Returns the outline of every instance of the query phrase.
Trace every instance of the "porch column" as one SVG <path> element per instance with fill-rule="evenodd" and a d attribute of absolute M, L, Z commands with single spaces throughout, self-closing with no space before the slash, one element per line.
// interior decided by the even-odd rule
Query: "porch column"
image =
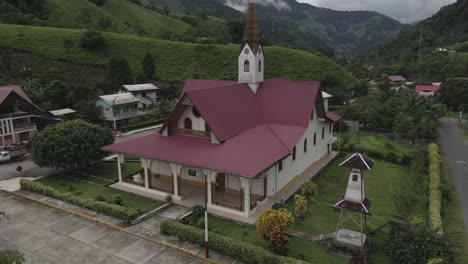
<path fill-rule="evenodd" d="M 121 164 L 122 154 L 117 154 L 117 164 L 118 170 L 119 182 L 123 182 L 122 172 L 122 168 Z"/>
<path fill-rule="evenodd" d="M 146 189 L 149 189 L 149 171 L 148 166 L 149 160 L 142 158 L 141 160 L 143 164 L 144 174 L 144 185 Z"/>
<path fill-rule="evenodd" d="M 181 172 L 182 166 L 182 165 L 175 164 L 173 163 L 169 163 L 171 168 L 173 179 L 173 192 L 174 196 L 179 197 L 179 185 L 178 178 Z"/>
<path fill-rule="evenodd" d="M 207 183 L 205 182 L 205 184 L 207 184 L 206 193 L 208 206 L 212 205 L 213 203 L 213 193 L 212 184 L 215 180 L 217 173 L 217 172 L 209 170 L 203 169 L 203 173 L 205 176 L 205 180 Z"/>
<path fill-rule="evenodd" d="M 248 217 L 250 214 L 250 209 L 251 191 L 251 179 L 240 177 L 241 185 L 244 191 L 244 216 Z"/>

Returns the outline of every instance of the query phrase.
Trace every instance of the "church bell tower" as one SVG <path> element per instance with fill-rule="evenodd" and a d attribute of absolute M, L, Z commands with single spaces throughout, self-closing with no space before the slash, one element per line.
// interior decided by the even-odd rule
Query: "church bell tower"
<path fill-rule="evenodd" d="M 261 39 L 257 23 L 253 1 L 251 0 L 249 2 L 248 12 L 245 23 L 245 27 L 243 35 L 241 47 L 238 58 L 238 79 L 239 83 L 247 83 L 255 94 L 256 93 L 260 83 L 264 80 L 264 57 L 263 48 L 261 44 Z"/>

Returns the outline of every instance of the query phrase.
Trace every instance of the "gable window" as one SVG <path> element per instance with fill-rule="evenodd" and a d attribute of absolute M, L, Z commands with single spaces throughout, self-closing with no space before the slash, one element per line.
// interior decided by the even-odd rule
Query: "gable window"
<path fill-rule="evenodd" d="M 244 63 L 244 72 L 250 72 L 250 63 L 247 59 Z"/>
<path fill-rule="evenodd" d="M 325 132 L 325 128 L 323 125 L 322 130 L 322 139 L 324 139 Z"/>
<path fill-rule="evenodd" d="M 305 139 L 304 142 L 304 152 L 307 152 L 307 139 Z"/>
<path fill-rule="evenodd" d="M 198 118 L 202 116 L 201 115 L 196 107 L 193 106 L 192 108 L 192 112 L 194 116 Z"/>
<path fill-rule="evenodd" d="M 187 129 L 192 129 L 192 120 L 189 118 L 185 118 L 184 123 L 184 128 Z"/>
<path fill-rule="evenodd" d="M 259 60 L 258 67 L 258 72 L 262 72 L 262 62 L 263 61 Z"/>
<path fill-rule="evenodd" d="M 296 147 L 293 148 L 292 156 L 292 160 L 295 160 L 296 158 Z"/>
<path fill-rule="evenodd" d="M 315 147 L 316 143 L 316 131 L 314 134 L 313 144 Z"/>
<path fill-rule="evenodd" d="M 278 164 L 278 171 L 281 171 L 283 168 L 283 160 L 280 160 Z"/>

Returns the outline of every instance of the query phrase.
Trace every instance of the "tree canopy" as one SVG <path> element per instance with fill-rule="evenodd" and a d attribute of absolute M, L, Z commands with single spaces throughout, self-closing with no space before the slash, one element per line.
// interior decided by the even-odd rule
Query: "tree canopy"
<path fill-rule="evenodd" d="M 444 104 L 452 111 L 461 111 L 468 112 L 468 80 L 454 79 L 449 79 L 436 94 L 438 101 Z"/>
<path fill-rule="evenodd" d="M 48 127 L 34 136 L 31 142 L 31 151 L 34 162 L 41 167 L 64 168 L 70 168 L 78 166 L 84 166 L 101 159 L 107 154 L 100 149 L 106 145 L 112 144 L 115 139 L 111 130 L 97 125 L 90 124 L 78 119 L 78 120 L 63 122 L 53 126 Z"/>
<path fill-rule="evenodd" d="M 152 55 L 150 54 L 152 53 L 147 52 L 143 60 L 142 65 L 143 72 L 146 78 L 151 79 L 153 79 L 155 74 L 156 69 L 154 60 Z"/>

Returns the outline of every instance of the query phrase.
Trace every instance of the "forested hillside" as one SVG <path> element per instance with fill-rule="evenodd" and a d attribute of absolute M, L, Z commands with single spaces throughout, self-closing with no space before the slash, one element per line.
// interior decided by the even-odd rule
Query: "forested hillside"
<path fill-rule="evenodd" d="M 421 83 L 440 82 L 450 77 L 459 77 L 468 76 L 468 43 L 464 43 L 468 40 L 468 0 L 460 0 L 455 3 L 442 8 L 440 11 L 431 17 L 424 20 L 399 34 L 395 39 L 370 53 L 367 57 L 366 61 L 375 65 L 384 73 L 389 74 L 401 74 L 413 80 Z"/>
<path fill-rule="evenodd" d="M 239 41 L 242 31 L 242 24 L 244 13 L 227 6 L 224 0 L 173 0 L 169 1 L 153 0 L 78 0 L 71 1 L 55 0 L 5 0 L 0 5 L 0 22 L 4 23 L 71 28 L 86 28 L 179 41 L 203 43 L 216 43 L 220 44 Z M 318 51 L 329 56 L 337 55 L 344 56 L 351 56 L 365 53 L 368 49 L 376 47 L 395 35 L 405 26 L 390 18 L 375 12 L 344 12 L 315 7 L 308 4 L 299 3 L 294 0 L 284 0 L 290 9 L 277 9 L 273 6 L 258 4 L 256 6 L 260 28 L 266 43 L 311 51 Z"/>

